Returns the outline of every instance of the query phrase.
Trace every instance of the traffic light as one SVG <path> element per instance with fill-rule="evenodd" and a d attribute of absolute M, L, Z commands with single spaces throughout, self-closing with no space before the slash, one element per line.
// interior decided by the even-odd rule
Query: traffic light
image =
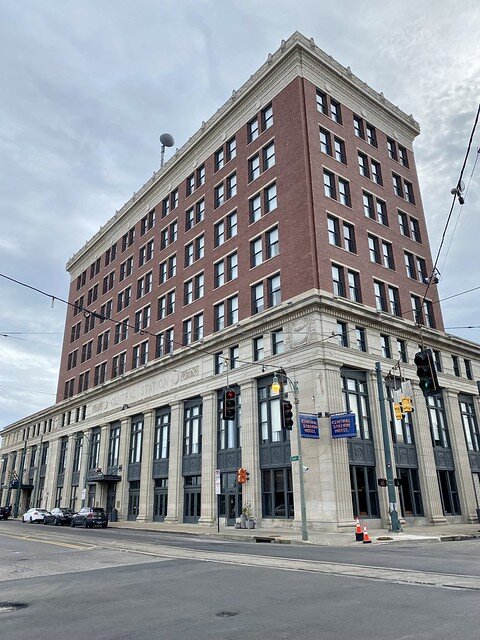
<path fill-rule="evenodd" d="M 433 358 L 433 354 L 431 349 L 424 349 L 416 354 L 414 358 L 414 362 L 417 367 L 417 375 L 419 379 L 419 384 L 420 388 L 424 394 L 426 396 L 434 394 L 439 388 L 436 369 Z"/>
<path fill-rule="evenodd" d="M 398 420 L 402 420 L 403 416 L 402 409 L 401 405 L 398 403 L 394 403 L 393 408 L 394 406 L 394 410 L 395 418 Z"/>
<path fill-rule="evenodd" d="M 292 408 L 293 410 L 292 404 L 288 400 L 282 399 L 281 402 L 281 410 L 282 428 L 286 430 L 292 430 L 293 426 L 293 413 Z"/>
<path fill-rule="evenodd" d="M 235 420 L 236 414 L 236 394 L 234 390 L 230 388 L 226 388 L 223 393 L 223 403 L 222 414 L 223 420 L 227 421 Z"/>
<path fill-rule="evenodd" d="M 249 475 L 245 468 L 241 467 L 243 468 L 238 469 L 237 474 L 237 483 L 240 484 L 244 484 L 248 479 L 248 475 Z"/>
<path fill-rule="evenodd" d="M 401 400 L 401 404 L 402 412 L 405 413 L 409 413 L 413 412 L 412 399 L 410 396 L 404 396 Z"/>

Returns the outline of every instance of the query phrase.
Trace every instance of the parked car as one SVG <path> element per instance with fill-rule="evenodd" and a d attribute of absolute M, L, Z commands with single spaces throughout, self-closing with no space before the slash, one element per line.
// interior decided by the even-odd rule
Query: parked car
<path fill-rule="evenodd" d="M 64 507 L 62 508 L 53 508 L 50 514 L 45 516 L 43 521 L 44 525 L 52 524 L 56 526 L 63 525 L 70 525 L 74 512 L 69 508 Z"/>
<path fill-rule="evenodd" d="M 6 520 L 10 517 L 12 508 L 11 506 L 6 506 L 4 507 L 0 507 L 0 519 Z"/>
<path fill-rule="evenodd" d="M 92 528 L 95 526 L 100 526 L 105 529 L 108 525 L 108 518 L 104 509 L 99 507 L 84 507 L 77 513 L 73 514 L 70 525 L 71 527 L 82 526 L 85 528 Z"/>
<path fill-rule="evenodd" d="M 46 515 L 50 515 L 50 512 L 48 510 L 39 508 L 32 508 L 23 514 L 22 519 L 21 518 L 22 523 L 32 523 L 30 524 L 38 523 L 42 523 Z"/>

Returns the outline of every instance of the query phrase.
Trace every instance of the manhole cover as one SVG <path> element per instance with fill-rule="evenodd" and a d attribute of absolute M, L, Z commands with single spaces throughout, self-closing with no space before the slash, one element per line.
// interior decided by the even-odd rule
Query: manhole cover
<path fill-rule="evenodd" d="M 237 611 L 220 611 L 215 614 L 217 618 L 218 617 L 233 617 L 239 614 L 239 612 Z"/>
<path fill-rule="evenodd" d="M 4 602 L 0 601 L 0 613 L 26 608 L 28 605 L 27 603 L 17 602 Z"/>

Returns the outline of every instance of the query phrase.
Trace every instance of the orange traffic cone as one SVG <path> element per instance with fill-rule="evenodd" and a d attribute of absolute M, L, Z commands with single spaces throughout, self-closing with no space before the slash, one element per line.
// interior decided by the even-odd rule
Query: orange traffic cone
<path fill-rule="evenodd" d="M 366 525 L 364 525 L 363 534 L 363 543 L 371 543 L 372 541 L 369 536 Z"/>
<path fill-rule="evenodd" d="M 356 519 L 355 539 L 358 543 L 364 540 L 364 534 L 362 531 L 361 526 L 359 520 L 358 516 Z"/>

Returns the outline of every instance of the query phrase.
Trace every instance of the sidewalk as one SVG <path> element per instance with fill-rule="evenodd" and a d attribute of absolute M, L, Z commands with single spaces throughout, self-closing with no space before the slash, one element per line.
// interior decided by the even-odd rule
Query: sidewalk
<path fill-rule="evenodd" d="M 124 522 L 109 523 L 110 527 L 114 528 L 184 535 L 192 535 L 233 541 L 293 544 L 302 543 L 329 546 L 354 546 L 358 544 L 355 540 L 355 523 L 352 523 L 352 533 L 333 533 L 314 531 L 308 531 L 308 541 L 302 541 L 301 530 L 271 529 L 263 528 L 247 530 L 221 526 L 218 534 L 216 526 L 207 526 L 199 524 L 179 524 L 173 525 L 151 522 L 145 523 L 124 521 Z M 386 529 L 368 529 L 369 536 L 374 544 L 384 544 L 442 542 L 460 540 L 480 539 L 480 524 L 452 524 L 440 526 L 409 527 L 398 533 L 391 533 Z"/>

